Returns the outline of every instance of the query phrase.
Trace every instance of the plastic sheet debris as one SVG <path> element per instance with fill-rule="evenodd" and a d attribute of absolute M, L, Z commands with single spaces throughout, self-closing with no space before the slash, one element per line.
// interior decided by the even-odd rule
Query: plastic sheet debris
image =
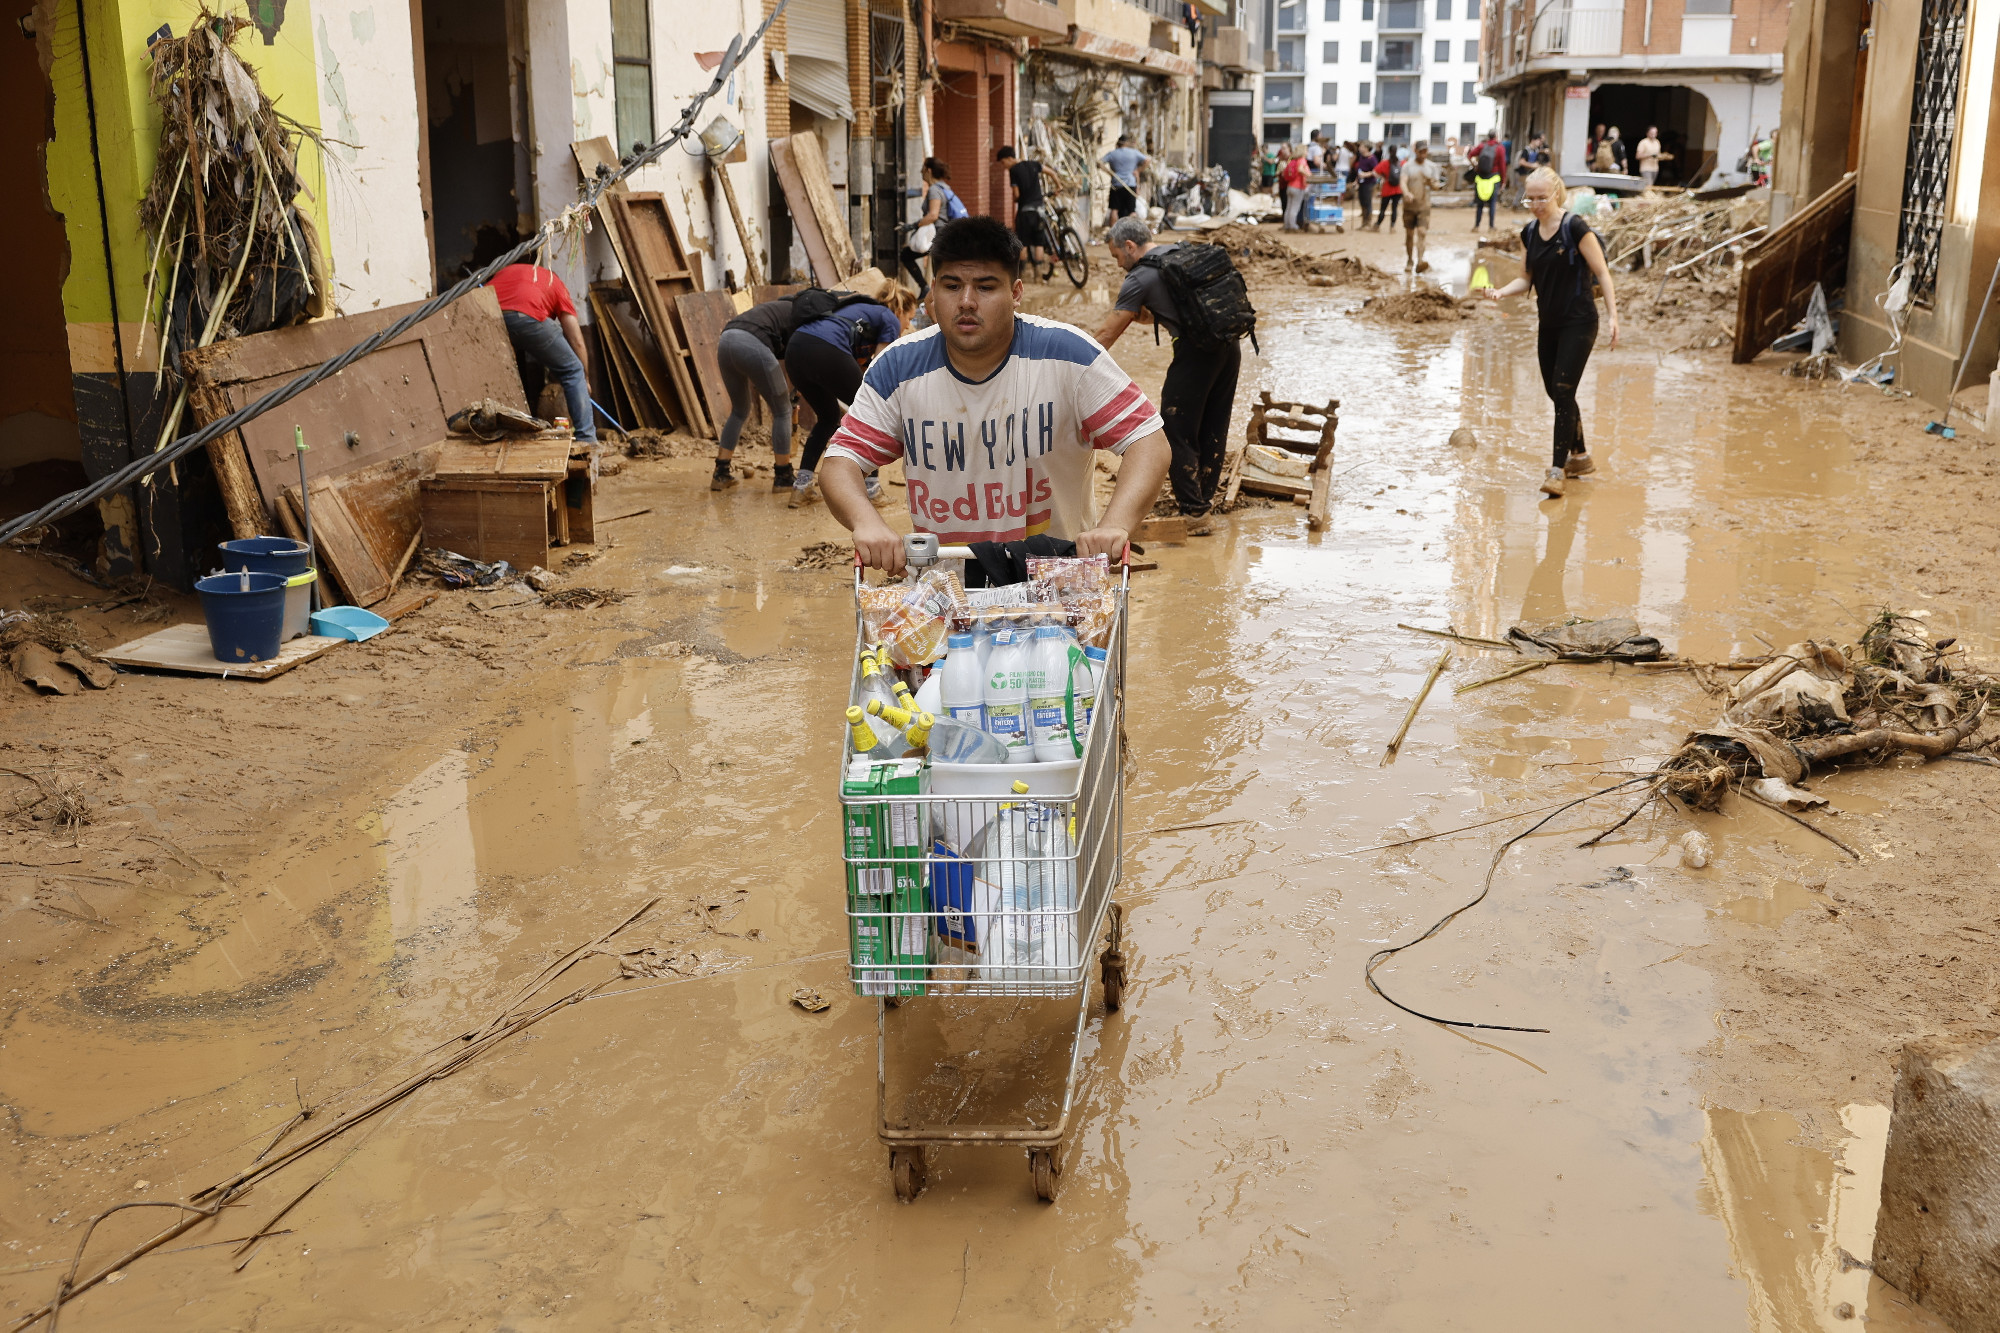
<path fill-rule="evenodd" d="M 1518 625 L 1509 629 L 1505 639 L 1525 656 L 1572 661 L 1620 660 L 1625 661 L 1658 661 L 1670 656 L 1658 639 L 1641 633 L 1637 622 L 1620 616 L 1594 620 L 1572 618 L 1568 621 Z"/>
<path fill-rule="evenodd" d="M 484 563 L 442 548 L 428 548 L 422 554 L 422 569 L 438 579 L 448 587 L 491 587 L 516 577 L 517 573 L 507 561 Z"/>

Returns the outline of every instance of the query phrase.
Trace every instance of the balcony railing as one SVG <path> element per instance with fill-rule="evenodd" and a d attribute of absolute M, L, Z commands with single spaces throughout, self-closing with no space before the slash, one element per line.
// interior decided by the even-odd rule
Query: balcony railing
<path fill-rule="evenodd" d="M 1624 18 L 1623 9 L 1574 9 L 1554 3 L 1536 15 L 1527 55 L 1531 59 L 1548 56 L 1588 57 L 1618 55 L 1622 49 Z"/>

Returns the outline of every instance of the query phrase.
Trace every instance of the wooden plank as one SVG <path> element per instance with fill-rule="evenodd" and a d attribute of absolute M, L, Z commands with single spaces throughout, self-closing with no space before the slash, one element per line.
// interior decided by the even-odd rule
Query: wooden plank
<path fill-rule="evenodd" d="M 1732 362 L 1748 363 L 1793 327 L 1806 313 L 1815 282 L 1830 294 L 1845 286 L 1856 193 L 1856 175 L 1849 174 L 1743 251 Z"/>
<path fill-rule="evenodd" d="M 434 587 L 420 587 L 401 590 L 372 609 L 384 618 L 393 622 L 401 619 L 428 605 L 438 597 L 440 590 Z"/>
<path fill-rule="evenodd" d="M 1327 528 L 1334 445 L 1336 436 L 1338 400 L 1330 400 L 1318 414 L 1323 418 L 1319 446 L 1308 474 L 1311 486 L 1307 517 L 1309 531 L 1321 531 Z"/>
<path fill-rule="evenodd" d="M 790 215 L 794 232 L 806 256 L 811 275 L 819 285 L 829 288 L 837 287 L 848 274 L 838 267 L 813 209 L 811 198 L 796 163 L 794 141 L 807 138 L 811 131 L 800 135 L 770 140 L 769 146 L 770 158 Z"/>
<path fill-rule="evenodd" d="M 717 424 L 727 419 L 731 410 L 730 400 L 717 358 L 717 342 L 725 325 L 739 313 L 728 292 L 703 292 L 677 296 L 675 303 L 688 337 L 697 380 L 705 398 L 709 418 Z"/>
<path fill-rule="evenodd" d="M 672 426 L 672 420 L 653 391 L 633 350 L 626 332 L 614 313 L 615 304 L 601 288 L 622 288 L 621 284 L 593 284 L 589 299 L 595 318 L 594 326 L 602 336 L 612 367 L 635 418 L 626 423 L 632 427 L 665 428 Z M 659 370 L 664 379 L 664 365 Z"/>
<path fill-rule="evenodd" d="M 1142 545 L 1157 544 L 1184 544 L 1188 536 L 1188 524 L 1185 516 L 1147 517 L 1131 535 L 1131 540 Z"/>
<path fill-rule="evenodd" d="M 530 480 L 470 478 L 426 481 L 422 487 L 423 515 L 427 542 L 483 562 L 506 560 L 518 570 L 549 565 L 549 508 L 552 483 Z"/>
<path fill-rule="evenodd" d="M 607 197 L 608 214 L 620 231 L 630 265 L 626 272 L 627 283 L 660 350 L 684 419 L 693 433 L 713 436 L 685 352 L 689 343 L 673 300 L 680 294 L 701 290 L 698 262 L 689 256 L 662 196 L 654 193 Z"/>
<path fill-rule="evenodd" d="M 568 540 L 573 543 L 594 544 L 596 540 L 594 529 L 594 485 L 588 457 L 571 457 L 570 470 L 564 486 Z"/>
<path fill-rule="evenodd" d="M 350 604 L 365 607 L 383 599 L 390 591 L 391 569 L 401 549 L 390 555 L 387 564 L 379 560 L 362 533 L 362 526 L 346 503 L 347 497 L 335 486 L 335 479 L 323 477 L 310 481 L 311 515 L 316 567 L 333 575 Z M 284 500 L 296 510 L 299 504 L 297 485 L 285 491 Z"/>
<path fill-rule="evenodd" d="M 566 475 L 572 443 L 566 438 L 547 439 L 526 437 L 503 440 L 493 444 L 453 438 L 439 444 L 432 476 L 441 481 L 472 477 L 536 479 L 541 478 L 557 479 Z"/>
<path fill-rule="evenodd" d="M 349 641 L 340 638 L 308 635 L 285 641 L 275 659 L 259 663 L 226 663 L 214 657 L 206 624 L 184 623 L 163 629 L 118 647 L 95 654 L 99 659 L 121 666 L 222 676 L 239 679 L 266 680 L 282 674 Z"/>
<path fill-rule="evenodd" d="M 393 591 L 397 569 L 422 530 L 418 484 L 434 467 L 442 446 L 434 443 L 405 455 L 312 482 L 316 540 L 319 536 L 319 516 L 336 503 L 367 550 L 372 571 L 387 571 L 387 583 L 379 594 L 370 591 L 368 567 L 328 569 L 352 605 L 371 606 Z M 285 489 L 281 517 L 300 514 L 296 484 Z"/>
<path fill-rule="evenodd" d="M 270 512 L 259 490 L 239 432 L 233 432 L 208 442 L 205 447 L 235 538 L 246 538 L 267 534 L 270 523 Z M 205 383 L 190 383 L 189 390 L 191 421 L 202 423 L 219 419 L 232 410 L 221 389 Z"/>
<path fill-rule="evenodd" d="M 298 482 L 293 426 L 306 428 L 308 477 L 339 474 L 409 452 L 444 436 L 446 414 L 487 396 L 523 411 L 528 409 L 495 294 L 484 288 L 465 297 L 331 379 L 248 424 L 235 434 L 267 513 L 283 488 Z M 415 306 L 408 305 L 284 328 L 188 352 L 193 420 L 202 425 L 242 406 L 394 322 Z M 231 513 L 232 528 L 244 516 Z"/>
<path fill-rule="evenodd" d="M 711 172 L 719 179 L 745 261 L 744 282 L 745 287 L 755 287 L 761 280 L 761 270 L 726 163 L 710 158 L 709 163 Z"/>
<path fill-rule="evenodd" d="M 844 210 L 832 184 L 822 145 L 815 130 L 791 136 L 793 163 L 804 189 L 830 256 L 842 281 L 861 267 L 854 251 Z"/>

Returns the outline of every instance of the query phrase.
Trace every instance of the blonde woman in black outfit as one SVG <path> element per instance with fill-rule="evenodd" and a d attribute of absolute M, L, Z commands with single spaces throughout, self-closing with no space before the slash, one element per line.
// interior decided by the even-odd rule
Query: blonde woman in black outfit
<path fill-rule="evenodd" d="M 1567 479 L 1595 472 L 1595 463 L 1587 449 L 1577 397 L 1578 386 L 1600 327 L 1592 286 L 1604 300 L 1610 347 L 1616 347 L 1618 326 L 1615 290 L 1598 237 L 1581 217 L 1566 211 L 1567 188 L 1556 171 L 1544 165 L 1529 175 L 1524 200 L 1535 219 L 1523 228 L 1525 275 L 1499 288 L 1485 289 L 1495 301 L 1533 288 L 1536 294 L 1539 323 L 1538 352 L 1545 389 L 1555 408 L 1553 457 L 1540 489 L 1552 498 L 1564 495 Z"/>

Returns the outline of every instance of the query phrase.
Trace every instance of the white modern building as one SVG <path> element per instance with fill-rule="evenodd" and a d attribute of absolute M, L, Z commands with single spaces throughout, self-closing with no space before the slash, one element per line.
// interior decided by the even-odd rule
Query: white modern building
<path fill-rule="evenodd" d="M 1264 83 L 1264 141 L 1301 141 L 1316 128 L 1335 140 L 1410 142 L 1425 140 L 1440 148 L 1452 137 L 1465 144 L 1495 125 L 1496 104 L 1480 93 L 1481 0 L 1293 0 L 1274 8 L 1270 68 Z"/>

